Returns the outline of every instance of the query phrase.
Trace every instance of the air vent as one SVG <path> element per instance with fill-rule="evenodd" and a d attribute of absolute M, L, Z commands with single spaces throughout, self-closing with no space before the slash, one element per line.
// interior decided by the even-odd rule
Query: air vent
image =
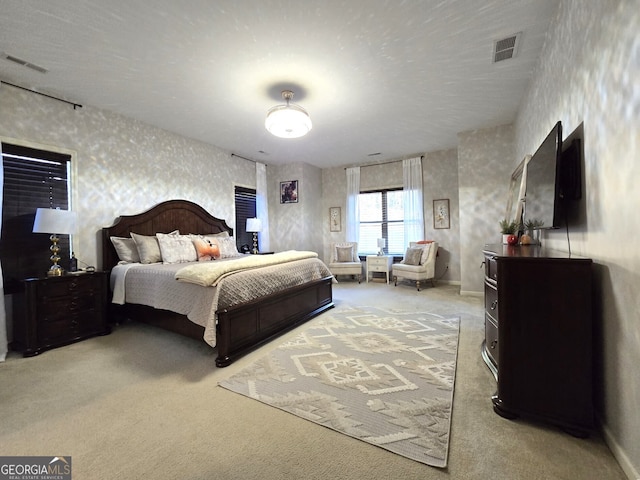
<path fill-rule="evenodd" d="M 5 53 L 2 53 L 2 57 L 9 61 L 13 62 L 26 67 L 44 74 L 49 71 L 43 67 L 36 65 L 21 59 Z"/>
<path fill-rule="evenodd" d="M 519 32 L 506 38 L 499 40 L 494 43 L 493 63 L 495 63 L 509 59 L 513 58 L 517 55 L 520 38 L 523 33 Z"/>

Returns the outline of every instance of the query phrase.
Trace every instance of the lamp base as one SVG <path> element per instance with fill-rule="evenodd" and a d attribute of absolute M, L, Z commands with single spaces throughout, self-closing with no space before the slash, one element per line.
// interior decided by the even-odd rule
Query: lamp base
<path fill-rule="evenodd" d="M 64 275 L 64 269 L 59 265 L 55 264 L 51 266 L 51 267 L 47 272 L 47 276 L 60 276 Z"/>

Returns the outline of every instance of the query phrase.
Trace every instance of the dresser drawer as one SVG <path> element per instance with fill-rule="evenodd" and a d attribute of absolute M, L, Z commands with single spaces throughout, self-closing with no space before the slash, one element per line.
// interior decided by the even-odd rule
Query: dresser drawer
<path fill-rule="evenodd" d="M 485 303 L 485 312 L 493 318 L 496 323 L 498 322 L 499 318 L 498 300 L 497 289 L 490 284 L 485 282 L 485 293 L 484 297 Z"/>
<path fill-rule="evenodd" d="M 495 256 L 491 255 L 485 257 L 485 277 L 493 282 L 497 282 L 498 277 L 497 270 L 497 262 Z"/>
<path fill-rule="evenodd" d="M 495 365 L 498 365 L 499 352 L 498 333 L 498 328 L 489 315 L 485 315 L 485 331 L 486 351 Z"/>

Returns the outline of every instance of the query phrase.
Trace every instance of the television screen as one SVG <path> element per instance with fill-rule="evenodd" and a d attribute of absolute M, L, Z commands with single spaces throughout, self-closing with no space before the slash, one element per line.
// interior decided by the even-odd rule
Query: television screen
<path fill-rule="evenodd" d="M 560 158 L 562 150 L 562 126 L 559 120 L 529 161 L 527 165 L 525 202 L 524 207 L 524 222 L 533 221 L 542 222 L 542 228 L 559 228 L 561 219 L 561 204 L 559 182 L 559 176 Z"/>

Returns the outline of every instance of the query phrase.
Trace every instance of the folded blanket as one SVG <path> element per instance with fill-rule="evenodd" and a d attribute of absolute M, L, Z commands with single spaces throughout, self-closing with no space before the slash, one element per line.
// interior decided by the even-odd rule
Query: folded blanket
<path fill-rule="evenodd" d="M 308 258 L 314 258 L 318 256 L 316 252 L 291 250 L 268 255 L 248 255 L 233 261 L 218 262 L 214 261 L 191 264 L 179 270 L 175 275 L 176 280 L 183 282 L 188 282 L 203 286 L 215 286 L 225 276 L 235 272 L 288 262 Z"/>

